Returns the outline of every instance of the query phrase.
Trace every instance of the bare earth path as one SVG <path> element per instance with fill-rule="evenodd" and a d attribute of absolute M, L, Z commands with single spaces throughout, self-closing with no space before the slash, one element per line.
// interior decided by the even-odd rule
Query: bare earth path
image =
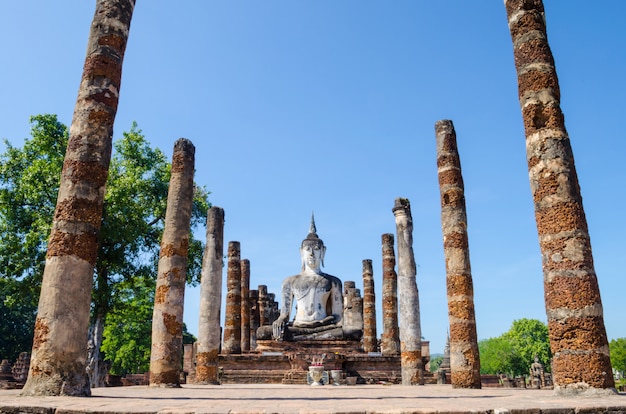
<path fill-rule="evenodd" d="M 303 413 L 441 413 L 493 413 L 562 414 L 587 413 L 626 414 L 626 394 L 579 397 L 558 397 L 548 390 L 537 390 L 490 388 L 480 390 L 454 389 L 449 385 L 408 386 L 394 385 L 321 386 L 317 387 L 290 385 L 239 384 L 215 386 L 184 385 L 182 389 L 166 389 L 143 386 L 93 389 L 93 397 L 21 397 L 18 390 L 0 390 L 0 413 L 40 413 L 44 414 L 79 413 Z"/>

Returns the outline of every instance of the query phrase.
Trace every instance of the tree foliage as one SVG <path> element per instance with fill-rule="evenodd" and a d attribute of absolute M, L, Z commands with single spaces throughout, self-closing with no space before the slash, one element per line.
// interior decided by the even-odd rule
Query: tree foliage
<path fill-rule="evenodd" d="M 437 357 L 432 357 L 430 361 L 430 372 L 436 372 L 439 368 L 441 364 L 443 361 L 443 356 L 435 356 Z"/>
<path fill-rule="evenodd" d="M 149 337 L 154 281 L 156 276 L 160 241 L 162 235 L 171 167 L 161 150 L 151 148 L 138 128 L 134 123 L 129 131 L 124 133 L 123 138 L 115 142 L 109 170 L 100 235 L 98 257 L 94 272 L 94 286 L 92 300 L 92 322 L 117 324 L 121 319 L 128 325 L 141 324 L 149 330 L 143 330 L 141 340 Z M 11 330 L 14 317 L 23 316 L 22 325 L 28 327 L 28 332 L 0 351 L 4 356 L 31 350 L 33 323 L 45 260 L 46 248 L 54 211 L 68 135 L 68 128 L 58 121 L 56 115 L 38 115 L 31 118 L 31 138 L 25 141 L 23 148 L 15 148 L 5 139 L 6 152 L 0 155 L 0 293 L 2 313 L 11 316 L 0 320 L 0 333 Z M 203 245 L 191 233 L 187 274 L 188 283 L 196 284 L 199 280 Z M 208 208 L 208 193 L 204 188 L 195 186 L 191 231 L 204 222 Z M 123 346 L 108 345 L 105 357 L 114 361 L 132 354 L 146 356 L 141 347 L 129 341 Z"/>
<path fill-rule="evenodd" d="M 522 362 L 520 357 L 515 350 L 511 342 L 504 338 L 503 336 L 478 341 L 480 357 L 481 374 L 498 374 L 502 373 L 514 376 L 523 373 Z"/>
<path fill-rule="evenodd" d="M 481 369 L 481 374 L 494 374 L 505 373 L 512 376 L 527 375 L 536 355 L 548 373 L 550 369 L 551 354 L 549 344 L 548 328 L 544 323 L 538 320 L 524 318 L 514 321 L 509 331 L 496 338 L 491 338 L 479 341 L 479 346 Z"/>
<path fill-rule="evenodd" d="M 31 139 L 25 142 L 23 148 L 15 148 L 6 140 L 2 140 L 7 149 L 0 157 L 0 339 L 0 357 L 14 361 L 21 352 L 31 350 L 34 323 L 45 259 L 47 239 L 50 232 L 62 165 L 68 136 L 67 127 L 58 121 L 54 115 L 40 115 L 31 118 Z"/>
<path fill-rule="evenodd" d="M 552 356 L 549 343 L 549 334 L 547 325 L 540 321 L 535 319 L 529 319 L 523 318 L 513 322 L 510 330 L 502 336 L 510 342 L 513 348 L 520 358 L 520 362 L 524 373 L 528 373 L 529 366 L 534 362 L 534 357 L 538 356 L 539 362 L 543 364 L 546 371 L 550 373 L 550 362 Z"/>
<path fill-rule="evenodd" d="M 615 339 L 612 339 L 609 344 L 611 365 L 612 365 L 613 369 L 620 372 L 622 376 L 626 373 L 626 338 L 619 338 Z"/>

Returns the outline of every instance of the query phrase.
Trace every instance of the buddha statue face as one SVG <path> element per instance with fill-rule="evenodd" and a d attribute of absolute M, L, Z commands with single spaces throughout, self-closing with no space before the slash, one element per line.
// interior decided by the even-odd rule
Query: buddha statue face
<path fill-rule="evenodd" d="M 318 272 L 319 272 L 320 266 L 323 265 L 323 260 L 325 252 L 325 247 L 320 239 L 305 239 L 302 244 L 300 250 L 302 262 L 302 269 L 309 268 Z"/>

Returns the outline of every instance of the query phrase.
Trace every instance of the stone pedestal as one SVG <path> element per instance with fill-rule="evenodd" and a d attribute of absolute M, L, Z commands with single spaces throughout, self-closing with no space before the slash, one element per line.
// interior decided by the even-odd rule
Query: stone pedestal
<path fill-rule="evenodd" d="M 319 362 L 323 354 L 322 363 L 325 371 L 341 370 L 347 378 L 354 378 L 358 384 L 401 383 L 401 356 L 384 356 L 380 353 L 366 353 L 361 350 L 359 341 L 342 340 L 285 342 L 269 340 L 258 340 L 257 353 L 237 355 L 220 355 L 221 384 L 271 383 L 294 384 L 307 384 L 307 373 L 310 365 Z M 428 341 L 422 341 L 422 364 L 427 364 L 430 358 Z M 437 380 L 429 373 L 425 373 L 425 382 L 434 384 Z"/>

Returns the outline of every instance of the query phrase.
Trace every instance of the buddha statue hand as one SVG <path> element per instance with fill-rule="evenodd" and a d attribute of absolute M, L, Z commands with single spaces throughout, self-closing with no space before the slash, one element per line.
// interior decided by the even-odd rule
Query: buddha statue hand
<path fill-rule="evenodd" d="M 282 315 L 281 315 L 273 322 L 272 326 L 273 330 L 272 332 L 272 336 L 274 340 L 284 340 L 285 330 L 287 323 L 288 316 Z"/>

